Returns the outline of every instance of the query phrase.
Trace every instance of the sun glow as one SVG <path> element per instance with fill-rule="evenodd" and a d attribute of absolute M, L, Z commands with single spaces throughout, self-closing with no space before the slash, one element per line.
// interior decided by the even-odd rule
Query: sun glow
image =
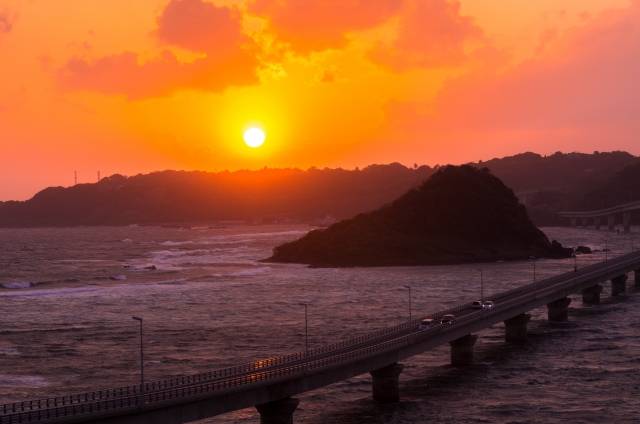
<path fill-rule="evenodd" d="M 243 136 L 245 144 L 249 147 L 253 148 L 257 148 L 263 145 L 265 140 L 266 136 L 265 132 L 260 128 L 256 127 L 251 127 L 245 131 Z"/>

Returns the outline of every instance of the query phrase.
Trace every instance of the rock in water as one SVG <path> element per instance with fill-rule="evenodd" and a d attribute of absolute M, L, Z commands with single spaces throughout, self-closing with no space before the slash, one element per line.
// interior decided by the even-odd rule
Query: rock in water
<path fill-rule="evenodd" d="M 478 169 L 467 165 L 443 167 L 421 186 L 408 192 L 387 206 L 337 223 L 325 229 L 313 230 L 300 239 L 278 246 L 267 261 L 306 264 L 323 267 L 417 265 L 444 264 L 550 257 L 570 257 L 573 249 L 566 249 L 556 242 L 552 243 L 530 220 L 524 207 L 518 200 L 512 191 L 486 169 Z"/>

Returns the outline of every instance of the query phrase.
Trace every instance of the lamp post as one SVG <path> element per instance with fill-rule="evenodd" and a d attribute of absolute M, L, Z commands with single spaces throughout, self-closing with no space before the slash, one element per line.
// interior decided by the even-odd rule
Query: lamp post
<path fill-rule="evenodd" d="M 404 287 L 408 289 L 408 293 L 409 309 L 409 321 L 413 320 L 412 319 L 412 294 L 411 290 L 412 290 L 410 285 L 405 285 Z"/>
<path fill-rule="evenodd" d="M 132 319 L 138 321 L 139 323 L 140 348 L 140 390 L 142 395 L 144 395 L 144 363 L 143 340 L 143 318 L 135 316 L 132 316 Z M 144 396 L 143 399 L 144 401 Z"/>
<path fill-rule="evenodd" d="M 576 272 L 578 271 L 577 260 L 577 253 L 575 249 L 574 250 L 574 255 L 573 253 L 574 261 L 574 272 Z"/>
<path fill-rule="evenodd" d="M 480 298 L 481 304 L 484 304 L 484 284 L 483 271 L 484 270 L 480 269 Z"/>
<path fill-rule="evenodd" d="M 308 339 L 308 304 L 306 303 L 301 303 L 304 307 L 305 323 L 305 353 L 308 357 L 309 348 Z"/>

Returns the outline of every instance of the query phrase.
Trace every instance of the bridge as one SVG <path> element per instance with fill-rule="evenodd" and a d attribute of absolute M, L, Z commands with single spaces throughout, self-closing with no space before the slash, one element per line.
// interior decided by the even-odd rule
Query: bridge
<path fill-rule="evenodd" d="M 190 422 L 249 407 L 257 407 L 262 424 L 291 424 L 299 401 L 293 396 L 366 373 L 371 373 L 373 399 L 381 403 L 399 401 L 399 377 L 403 368 L 400 361 L 444 344 L 450 344 L 452 366 L 464 366 L 473 363 L 473 349 L 478 335 L 473 334 L 503 321 L 506 343 L 521 343 L 526 341 L 530 310 L 546 306 L 549 321 L 566 321 L 568 317 L 569 295 L 581 293 L 583 304 L 595 305 L 600 302 L 603 282 L 611 281 L 611 296 L 621 296 L 627 289 L 628 274 L 633 273 L 635 286 L 640 289 L 640 252 L 635 252 L 493 295 L 494 307 L 490 309 L 476 309 L 469 302 L 427 316 L 435 319 L 436 324 L 426 329 L 421 328 L 419 319 L 309 351 L 255 361 L 250 363 L 200 374 L 176 377 L 135 386 L 121 387 L 67 396 L 32 400 L 0 405 L 0 424 L 33 423 L 176 424 Z M 455 320 L 450 325 L 438 322 L 444 314 L 455 314 Z"/>
<path fill-rule="evenodd" d="M 570 219 L 572 226 L 576 226 L 581 225 L 586 227 L 592 223 L 596 229 L 600 229 L 602 223 L 606 218 L 608 230 L 613 231 L 616 224 L 616 217 L 621 215 L 623 228 L 626 233 L 630 232 L 631 224 L 632 212 L 636 211 L 640 211 L 640 201 L 635 201 L 604 209 L 588 211 L 570 211 L 560 212 L 559 216 Z"/>

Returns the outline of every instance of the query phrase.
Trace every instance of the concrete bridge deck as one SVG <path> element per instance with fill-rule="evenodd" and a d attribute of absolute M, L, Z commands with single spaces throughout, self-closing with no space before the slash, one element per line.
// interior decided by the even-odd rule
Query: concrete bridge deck
<path fill-rule="evenodd" d="M 611 279 L 613 296 L 626 290 L 627 273 L 635 271 L 635 285 L 640 284 L 640 251 L 493 295 L 494 308 L 487 310 L 475 309 L 467 303 L 428 316 L 438 319 L 445 314 L 455 314 L 456 318 L 452 325 L 438 324 L 426 330 L 420 329 L 420 319 L 311 351 L 267 359 L 203 374 L 173 378 L 146 384 L 142 392 L 137 385 L 55 398 L 43 399 L 0 405 L 0 424 L 27 423 L 135 423 L 176 424 L 199 420 L 235 410 L 256 406 L 264 424 L 290 423 L 298 401 L 291 396 L 369 372 L 372 376 L 374 399 L 381 402 L 397 401 L 398 397 L 398 378 L 402 368 L 399 361 L 446 343 L 451 344 L 451 358 L 454 365 L 467 365 L 473 358 L 474 333 L 504 321 L 507 341 L 518 342 L 526 339 L 527 311 L 547 305 L 549 320 L 566 320 L 570 294 L 582 292 L 584 303 L 598 303 L 602 287 L 598 284 Z"/>
<path fill-rule="evenodd" d="M 559 215 L 570 220 L 572 226 L 577 226 L 581 224 L 586 227 L 591 221 L 598 230 L 600 228 L 602 221 L 607 220 L 607 226 L 609 230 L 614 230 L 617 215 L 622 217 L 622 224 L 625 232 L 630 232 L 632 212 L 640 211 L 640 201 L 635 201 L 603 209 L 587 211 L 568 211 L 560 212 Z"/>

